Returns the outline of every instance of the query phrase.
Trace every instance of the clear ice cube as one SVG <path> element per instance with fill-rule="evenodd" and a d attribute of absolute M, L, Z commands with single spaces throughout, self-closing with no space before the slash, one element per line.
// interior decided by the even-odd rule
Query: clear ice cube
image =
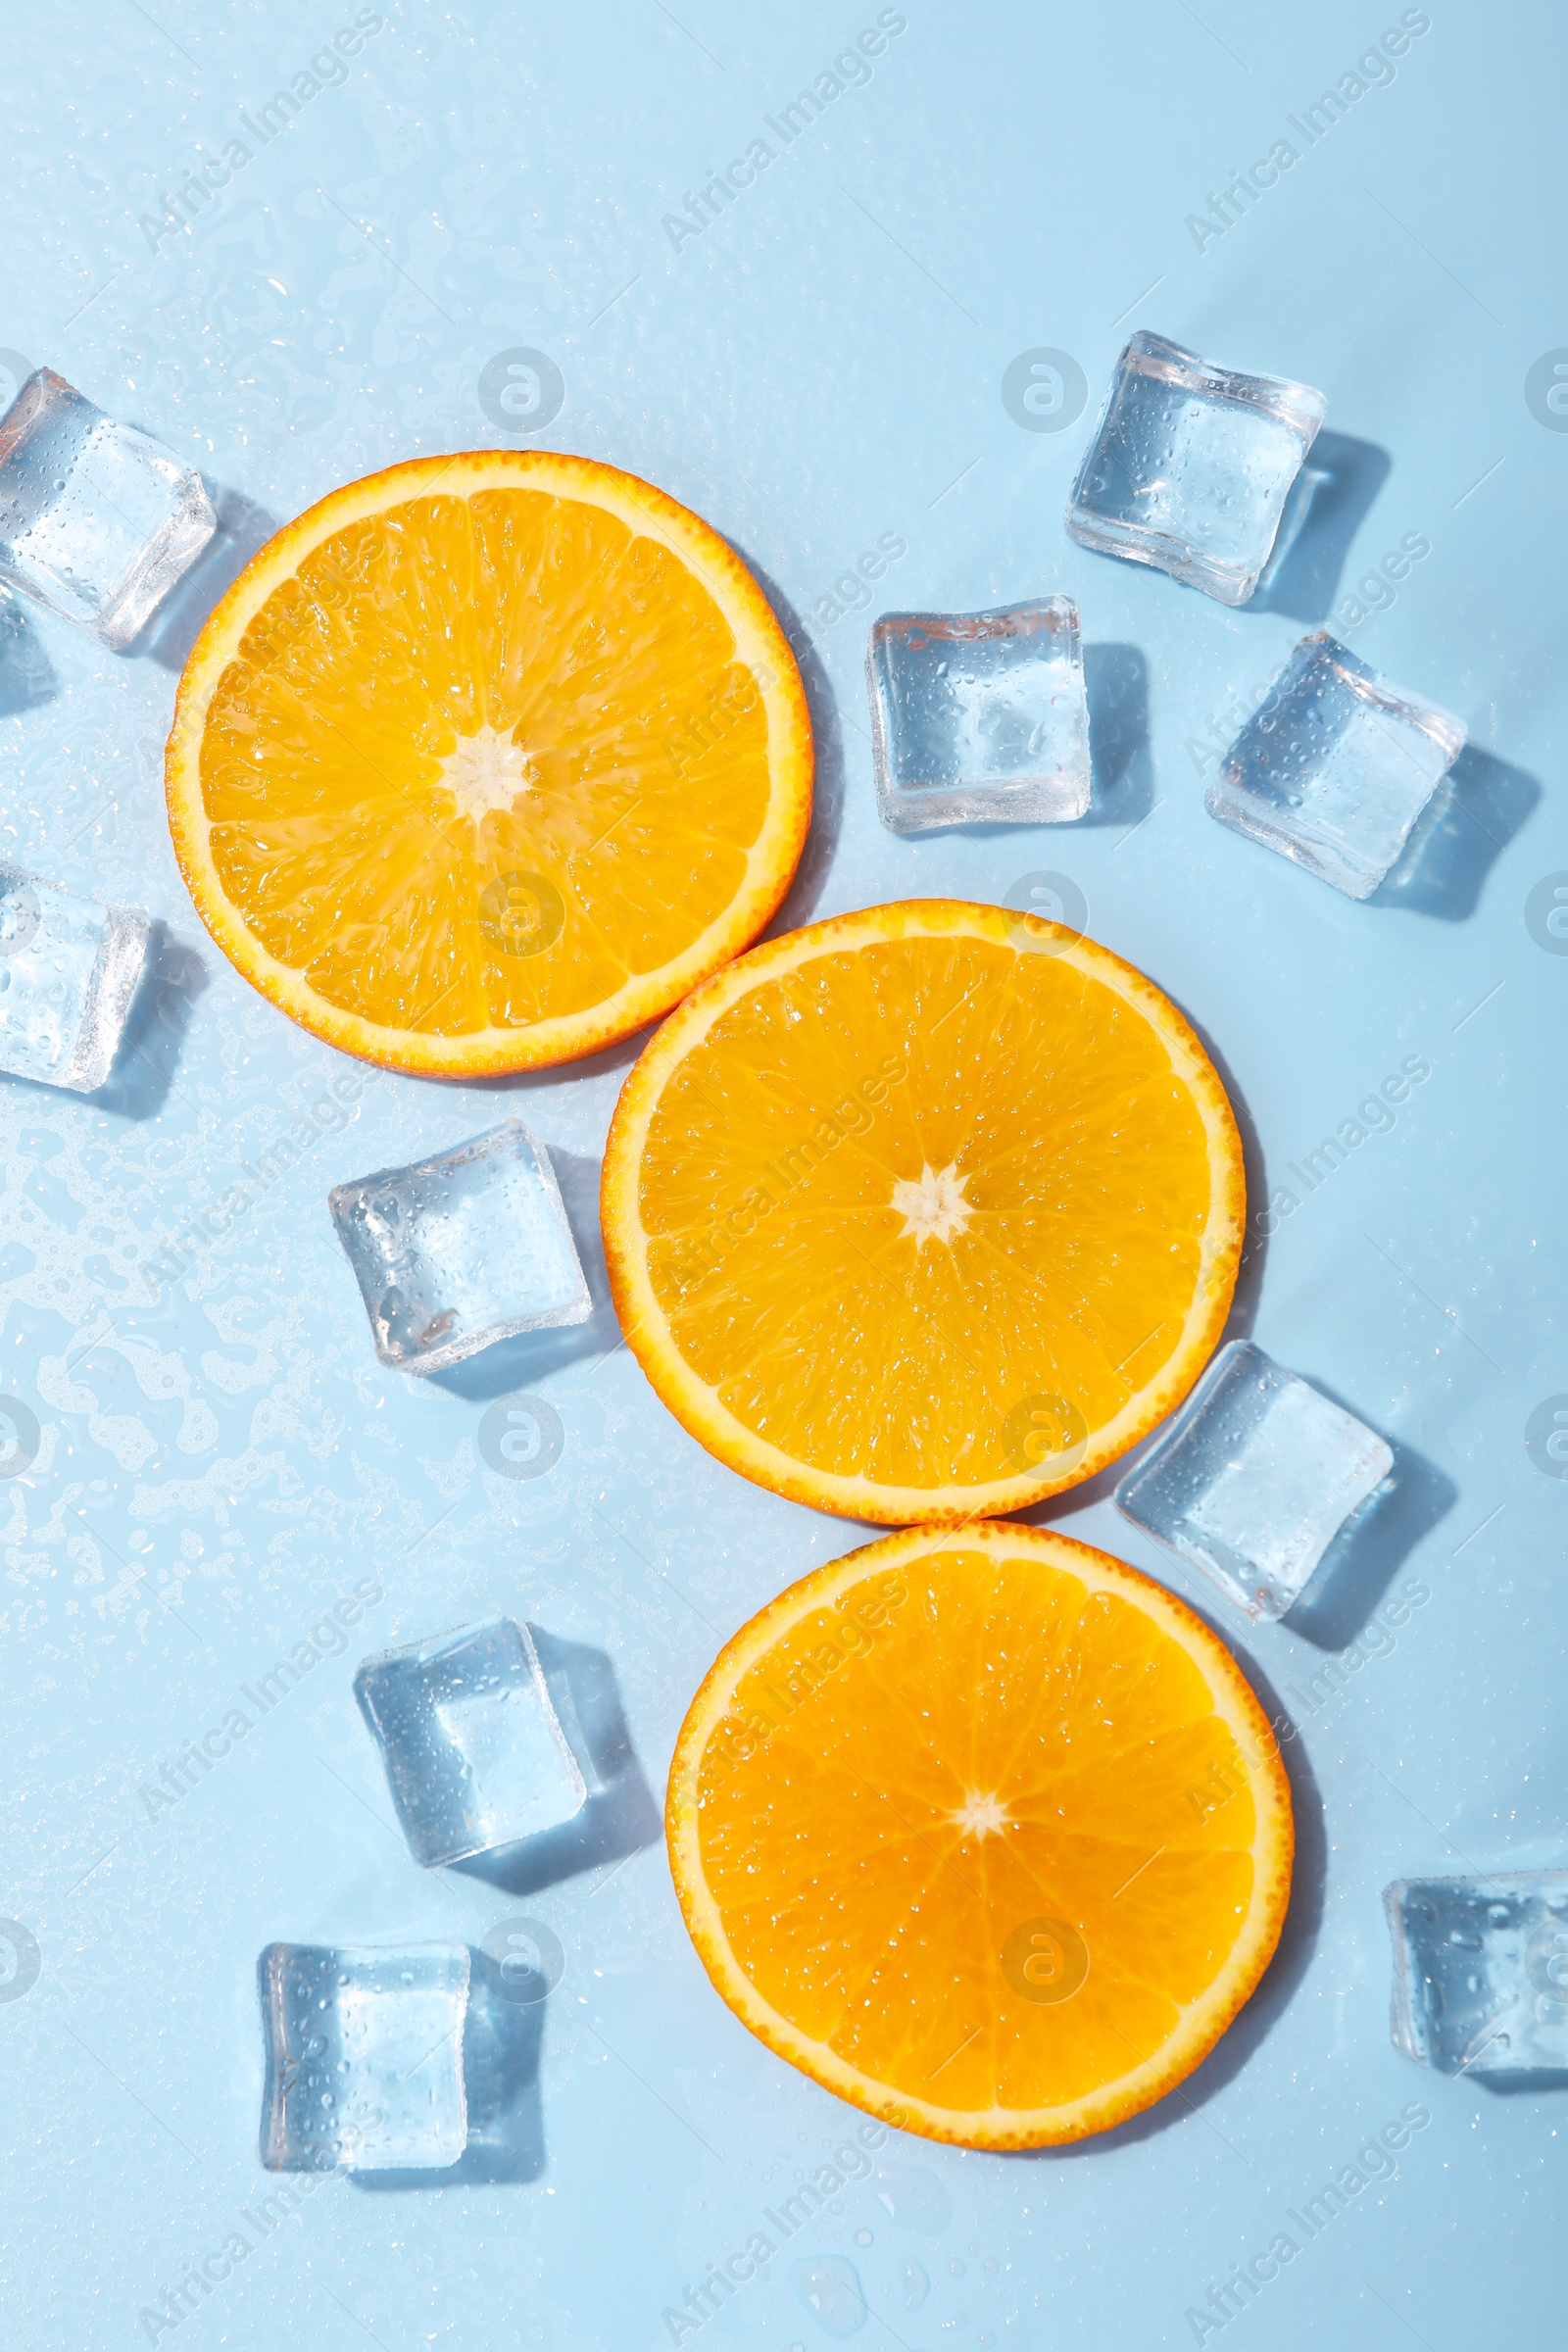
<path fill-rule="evenodd" d="M 43 368 L 28 377 L 0 422 L 0 578 L 54 612 L 91 630 L 112 649 L 127 645 L 214 533 L 217 518 L 199 474 L 161 443 L 135 428 L 119 424 L 53 371 Z"/>
<path fill-rule="evenodd" d="M 878 812 L 887 828 L 902 834 L 973 822 L 1051 823 L 1080 818 L 1089 808 L 1091 781 L 1088 713 L 1077 607 L 1069 597 L 1054 596 L 976 614 L 894 613 L 879 617 L 870 630 L 866 668 L 873 735 L 873 765 Z"/>
<path fill-rule="evenodd" d="M 1405 2055 L 1442 2073 L 1510 2074 L 1568 2071 L 1568 1870 L 1394 1883 L 1383 1893 L 1395 1959 L 1390 2030 L 1396 2046 Z"/>
<path fill-rule="evenodd" d="M 1270 553 L 1256 584 L 1255 594 L 1265 594 L 1274 584 L 1305 528 L 1317 499 L 1335 478 L 1330 470 L 1304 464 L 1289 490 Z"/>
<path fill-rule="evenodd" d="M 0 864 L 0 1071 L 80 1092 L 91 1092 L 107 1080 L 145 960 L 150 928 L 147 916 L 133 907 L 103 905 L 64 891 L 21 868 Z"/>
<path fill-rule="evenodd" d="M 1164 1436 L 1116 1489 L 1116 1507 L 1175 1556 L 1206 1573 L 1252 1618 L 1277 1619 L 1296 1601 L 1337 1533 L 1393 1470 L 1393 1452 L 1382 1439 L 1251 1343 L 1239 1340 L 1220 1351 Z"/>
<path fill-rule="evenodd" d="M 330 1213 L 361 1287 L 381 1362 L 422 1375 L 450 1366 L 502 1340 L 533 1329 L 577 1323 L 590 1315 L 591 1301 L 547 1150 L 518 1120 L 511 1120 L 447 1152 L 337 1187 L 329 1195 Z"/>
<path fill-rule="evenodd" d="M 1074 484 L 1065 517 L 1068 534 L 1088 548 L 1151 564 L 1229 605 L 1240 606 L 1251 596 L 1271 554 L 1289 494 L 1328 410 L 1324 395 L 1298 382 L 1224 370 L 1163 337 L 1141 331 L 1130 339 L 1118 361 L 1096 432 Z"/>
<path fill-rule="evenodd" d="M 530 1838 L 572 1819 L 587 1801 L 586 1780 L 557 1716 L 529 1630 L 514 1620 L 499 1617 L 368 1658 L 355 1675 L 355 1695 L 381 1753 L 394 1803 L 411 1851 L 423 1867 L 434 1867 Z"/>
<path fill-rule="evenodd" d="M 379 2171 L 446 2168 L 463 2155 L 468 2131 L 462 2049 L 469 1984 L 469 1952 L 463 1942 L 429 1942 L 386 1950 L 279 1943 L 265 1948 L 257 1965 L 267 2063 L 260 2143 L 262 2164 L 271 2171 Z"/>
<path fill-rule="evenodd" d="M 1304 866 L 1354 899 L 1364 899 L 1377 889 L 1402 849 L 1413 822 L 1467 740 L 1464 722 L 1392 685 L 1325 632 L 1301 640 L 1267 697 L 1227 753 L 1204 799 L 1209 814 Z"/>

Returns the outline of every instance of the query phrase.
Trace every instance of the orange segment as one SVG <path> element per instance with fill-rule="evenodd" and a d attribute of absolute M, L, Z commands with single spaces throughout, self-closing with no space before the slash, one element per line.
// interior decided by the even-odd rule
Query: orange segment
<path fill-rule="evenodd" d="M 1046 1531 L 983 1521 L 961 1532 L 905 1531 L 817 1570 L 784 1592 L 727 1643 L 691 1705 L 671 1764 L 665 1826 L 676 1889 L 699 1955 L 725 2003 L 770 2047 L 831 2090 L 899 2128 L 973 2146 L 1009 2149 L 1073 2139 L 1127 2120 L 1196 2068 L 1256 1985 L 1277 1942 L 1288 1900 L 1294 1837 L 1288 1784 L 1268 1723 L 1229 1651 L 1180 1600 L 1104 1553 Z"/>
<path fill-rule="evenodd" d="M 601 1200 L 612 1283 L 625 1335 L 657 1392 L 691 1432 L 731 1467 L 798 1500 L 872 1520 L 962 1519 L 1015 1508 L 1090 1476 L 1136 1442 L 1184 1396 L 1221 1333 L 1240 1253 L 1244 1193 L 1240 1141 L 1219 1080 L 1188 1024 L 1158 989 L 1107 951 L 1029 915 L 932 900 L 843 916 L 762 945 L 692 996 L 650 1043 L 624 1090 L 610 1135 Z"/>
<path fill-rule="evenodd" d="M 311 1030 L 368 1057 L 421 1071 L 473 1075 L 551 1063 L 595 1051 L 658 1015 L 758 935 L 787 889 L 809 820 L 811 746 L 797 666 L 757 582 L 708 524 L 645 482 L 593 462 L 536 451 L 416 460 L 335 492 L 269 542 L 208 620 L 183 675 L 167 763 L 173 843 L 200 913 L 243 973 Z"/>

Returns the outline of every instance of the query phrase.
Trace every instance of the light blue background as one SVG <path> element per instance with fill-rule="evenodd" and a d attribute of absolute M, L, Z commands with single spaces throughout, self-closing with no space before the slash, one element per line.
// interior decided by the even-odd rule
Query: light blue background
<path fill-rule="evenodd" d="M 1284 1950 L 1257 2000 L 1187 2089 L 1131 2128 L 1074 2150 L 1011 2160 L 892 2141 L 887 2158 L 938 2185 L 899 2220 L 860 2182 L 699 2340 L 825 2344 L 787 2274 L 800 2253 L 852 2258 L 875 2311 L 865 2347 L 1188 2345 L 1187 2312 L 1412 2099 L 1434 2122 L 1248 2310 L 1252 2346 L 1455 2347 L 1560 2334 L 1565 2096 L 1425 2077 L 1390 2049 L 1381 1886 L 1396 1875 L 1563 1858 L 1565 1505 L 1524 1451 L 1526 1416 L 1568 1383 L 1561 1319 L 1563 960 L 1526 932 L 1530 887 L 1568 863 L 1561 793 L 1564 437 L 1526 409 L 1526 370 L 1564 342 L 1560 11 L 1433 4 L 1430 31 L 1237 223 L 1200 253 L 1185 220 L 1399 18 L 1375 4 L 917 7 L 884 56 L 720 218 L 676 253 L 661 223 L 878 14 L 845 5 L 443 9 L 397 0 L 354 66 L 155 257 L 138 222 L 353 15 L 329 6 L 78 5 L 8 14 L 6 278 L 0 339 L 199 462 L 242 546 L 341 481 L 416 453 L 500 443 L 475 388 L 496 351 L 542 346 L 563 370 L 566 403 L 543 439 L 645 473 L 730 535 L 794 613 L 819 725 L 818 827 L 784 920 L 932 891 L 995 900 L 1035 867 L 1069 873 L 1099 937 L 1166 987 L 1215 1045 L 1272 1184 L 1407 1055 L 1432 1077 L 1250 1260 L 1243 1289 L 1257 1339 L 1387 1432 L 1410 1461 L 1423 1606 L 1315 1701 L 1326 1650 L 1295 1626 L 1250 1630 L 1145 1548 L 1097 1485 L 1047 1515 L 1188 1592 L 1296 1715 L 1302 1860 Z M 664 2309 L 858 2120 L 751 2040 L 712 1994 L 685 1937 L 657 1842 L 515 1900 L 475 1877 L 415 1869 L 349 1693 L 358 1651 L 503 1608 L 608 1654 L 655 1795 L 685 1706 L 720 1641 L 784 1584 L 861 1536 L 753 1490 L 707 1458 L 654 1400 L 602 1300 L 592 1324 L 442 1388 L 380 1370 L 323 1202 L 330 1184 L 457 1141 L 516 1110 L 556 1149 L 585 1236 L 606 1126 L 634 1048 L 542 1079 L 463 1089 L 388 1076 L 155 1306 L 139 1270 L 183 1210 L 210 1204 L 347 1066 L 248 990 L 206 938 L 171 856 L 160 786 L 178 632 L 119 660 L 31 611 L 0 636 L 0 848 L 69 886 L 145 905 L 167 925 L 157 1001 L 109 1090 L 89 1101 L 5 1081 L 1 1381 L 44 1425 L 37 1462 L 1 1488 L 6 1695 L 2 1908 L 37 1936 L 43 1974 L 0 2014 L 7 2338 L 33 2351 L 144 2344 L 138 2313 L 223 2240 L 260 2190 L 255 1955 L 270 1938 L 466 1937 L 522 1909 L 554 1926 L 567 1970 L 544 2011 L 532 2179 L 376 2194 L 335 2179 L 159 2341 L 186 2346 L 654 2348 Z M 1358 906 L 1205 817 L 1197 739 L 1272 671 L 1312 615 L 1219 605 L 1066 543 L 1060 511 L 1118 347 L 1135 325 L 1322 387 L 1372 486 L 1336 596 L 1412 532 L 1432 551 L 1348 641 L 1384 671 L 1461 713 L 1479 750 L 1452 817 L 1448 883 Z M 976 609 L 1057 590 L 1079 598 L 1086 640 L 1141 657 L 1149 737 L 1122 723 L 1123 771 L 1077 829 L 892 839 L 874 819 L 861 669 L 867 612 L 828 619 L 830 586 L 886 533 L 908 542 L 870 607 Z M 137 1790 L 360 1577 L 386 1583 L 362 1631 L 172 1808 L 148 1821 Z M 501 1480 L 475 1454 L 486 1397 L 516 1386 L 552 1400 L 566 1442 L 548 1477 Z M 1091 407 L 1067 431 L 1022 431 L 999 397 L 1006 364 L 1039 345 L 1079 359 Z M 1346 1641 L 1391 1568 L 1376 1560 L 1320 1637 Z M 908 2259 L 933 2284 L 906 2309 Z"/>

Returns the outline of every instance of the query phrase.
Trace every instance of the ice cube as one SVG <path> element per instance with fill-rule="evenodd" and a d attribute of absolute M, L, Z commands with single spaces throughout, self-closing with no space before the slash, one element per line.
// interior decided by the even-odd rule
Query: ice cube
<path fill-rule="evenodd" d="M 547 1150 L 514 1118 L 445 1153 L 338 1187 L 328 1196 L 331 1213 L 365 1299 L 381 1362 L 422 1375 L 450 1366 L 506 1338 L 534 1329 L 581 1322 L 591 1313 L 591 1302 Z"/>
<path fill-rule="evenodd" d="M 1300 640 L 1269 694 L 1226 755 L 1204 799 L 1210 815 L 1303 865 L 1352 898 L 1365 899 L 1379 886 L 1405 843 L 1412 824 L 1467 740 L 1464 722 L 1392 685 L 1325 632 Z"/>
<path fill-rule="evenodd" d="M 150 930 L 147 915 L 132 907 L 105 905 L 66 892 L 21 868 L 0 864 L 0 1071 L 82 1092 L 91 1092 L 106 1081 L 119 1047 L 125 1017 L 145 961 Z"/>
<path fill-rule="evenodd" d="M 1395 1958 L 1390 2034 L 1401 2053 L 1442 2073 L 1511 2074 L 1568 2070 L 1568 1870 L 1394 1883 L 1383 1893 Z"/>
<path fill-rule="evenodd" d="M 1328 408 L 1321 392 L 1288 380 L 1231 372 L 1157 335 L 1139 331 L 1120 355 L 1096 433 L 1074 484 L 1065 518 L 1069 535 L 1091 549 L 1154 565 L 1228 605 L 1240 606 L 1251 596 L 1271 553 L 1287 499 Z"/>
<path fill-rule="evenodd" d="M 1067 597 L 1054 596 L 975 614 L 891 613 L 872 624 L 867 653 L 867 682 L 873 732 L 873 767 L 879 815 L 889 829 L 903 834 L 974 822 L 1046 823 L 1080 818 L 1089 808 L 1091 778 L 1087 706 L 1077 606 Z"/>
<path fill-rule="evenodd" d="M 462 2157 L 468 2132 L 462 2047 L 469 1985 L 469 1952 L 461 1942 L 427 1942 L 388 1950 L 278 1943 L 266 1947 L 257 1963 L 267 2063 L 260 2143 L 262 2164 L 271 2171 L 445 2169 Z"/>
<path fill-rule="evenodd" d="M 1115 1491 L 1116 1507 L 1177 1557 L 1204 1571 L 1252 1618 L 1278 1619 L 1298 1598 L 1337 1532 L 1393 1470 L 1393 1452 L 1382 1439 L 1250 1342 L 1238 1341 L 1220 1350 L 1170 1428 Z"/>
<path fill-rule="evenodd" d="M 161 443 L 135 428 L 117 423 L 51 369 L 31 373 L 0 421 L 0 577 L 54 612 L 88 628 L 113 649 L 127 645 L 213 534 L 217 519 L 199 474 Z"/>
<path fill-rule="evenodd" d="M 498 1617 L 366 1659 L 355 1676 L 355 1694 L 382 1756 L 393 1799 L 412 1853 L 427 1869 L 521 1840 L 573 1819 L 586 1800 L 586 1782 L 555 1711 L 528 1628 L 510 1618 Z"/>
<path fill-rule="evenodd" d="M 1304 464 L 1289 490 L 1269 557 L 1257 581 L 1255 593 L 1264 594 L 1273 586 L 1303 531 L 1319 496 L 1334 479 L 1333 471 Z"/>

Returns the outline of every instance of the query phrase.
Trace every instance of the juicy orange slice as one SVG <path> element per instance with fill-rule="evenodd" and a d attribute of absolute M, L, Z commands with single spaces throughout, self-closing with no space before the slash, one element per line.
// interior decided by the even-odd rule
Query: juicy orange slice
<path fill-rule="evenodd" d="M 547 452 L 418 459 L 339 489 L 273 537 L 211 614 L 184 669 L 167 759 L 173 844 L 200 914 L 242 973 L 303 1025 L 352 1053 L 413 1070 L 469 1076 L 558 1062 L 598 1050 L 657 1016 L 759 935 L 783 897 L 803 845 L 810 808 L 811 743 L 796 663 L 757 581 L 707 523 L 647 483 L 604 465 Z"/>
<path fill-rule="evenodd" d="M 611 1279 L 624 1333 L 655 1389 L 690 1432 L 729 1466 L 796 1500 L 876 1521 L 955 1520 L 1014 1509 L 1089 1477 L 1135 1443 L 1184 1396 L 1218 1339 L 1235 1282 L 1245 1202 L 1240 1141 L 1220 1081 L 1189 1025 L 1156 987 L 1107 951 L 1056 925 L 993 907 L 937 901 L 870 908 L 763 944 L 687 1000 L 646 1048 L 617 1105 L 605 1161 L 602 1205 Z"/>
<path fill-rule="evenodd" d="M 971 2146 L 1008 2149 L 1073 2139 L 1122 2122 L 1167 2092 L 1200 2063 L 1255 1986 L 1276 1945 L 1288 1900 L 1294 1838 L 1289 1787 L 1268 1723 L 1228 1650 L 1178 1598 L 1102 1552 L 1046 1531 L 983 1521 L 962 1532 L 905 1531 L 814 1571 L 768 1605 L 727 1643 L 691 1705 L 671 1764 L 665 1826 L 675 1885 L 696 1949 L 726 2005 L 772 2049 L 830 2090 L 898 2128 Z"/>

